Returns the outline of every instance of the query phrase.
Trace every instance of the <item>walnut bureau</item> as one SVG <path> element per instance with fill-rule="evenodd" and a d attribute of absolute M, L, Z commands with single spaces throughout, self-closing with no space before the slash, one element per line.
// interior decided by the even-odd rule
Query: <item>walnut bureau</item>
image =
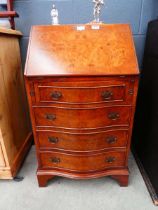
<path fill-rule="evenodd" d="M 128 167 L 128 156 L 130 148 L 130 142 L 134 115 L 138 84 L 138 79 L 139 71 L 132 36 L 130 26 L 126 24 L 114 24 L 110 25 L 102 24 L 96 26 L 90 24 L 81 26 L 73 25 L 45 26 L 34 26 L 31 31 L 30 39 L 27 58 L 25 69 L 25 80 L 36 147 L 38 162 L 37 179 L 38 177 L 39 186 L 44 187 L 50 179 L 56 176 L 62 176 L 77 179 L 84 179 L 95 178 L 105 176 L 111 176 L 119 182 L 121 186 L 127 186 L 129 174 Z"/>

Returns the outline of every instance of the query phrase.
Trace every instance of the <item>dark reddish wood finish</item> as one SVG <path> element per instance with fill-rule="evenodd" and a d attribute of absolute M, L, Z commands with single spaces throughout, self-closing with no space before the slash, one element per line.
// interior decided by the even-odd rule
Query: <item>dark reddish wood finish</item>
<path fill-rule="evenodd" d="M 0 12 L 0 16 L 1 18 L 5 18 L 9 16 L 10 17 L 18 17 L 18 14 L 14 11 L 3 11 L 5 12 Z"/>
<path fill-rule="evenodd" d="M 50 179 L 54 178 L 56 176 L 63 176 L 67 178 L 78 179 L 92 179 L 106 176 L 110 176 L 117 181 L 118 181 L 121 187 L 125 187 L 128 186 L 129 173 L 128 168 L 124 168 L 120 169 L 114 168 L 116 169 L 109 169 L 102 171 L 98 171 L 94 173 L 95 172 L 82 173 L 78 173 L 78 174 L 73 172 L 63 171 L 65 170 L 60 171 L 59 169 L 47 170 L 38 169 L 37 171 L 37 175 L 38 181 L 40 187 L 45 187 Z M 118 174 L 120 175 L 117 175 Z"/>
<path fill-rule="evenodd" d="M 128 81 L 114 80 L 112 81 L 102 81 L 96 82 L 95 87 L 93 82 L 87 82 L 89 83 L 81 82 L 76 82 L 74 87 L 74 83 L 70 82 L 58 82 L 40 83 L 40 82 L 35 84 L 36 96 L 36 101 L 42 103 L 42 102 L 47 103 L 63 103 L 74 104 L 101 103 L 105 102 L 106 103 L 127 102 L 131 103 L 131 101 L 132 97 L 128 97 L 129 83 Z"/>
<path fill-rule="evenodd" d="M 40 152 L 40 156 L 41 168 L 43 169 L 48 168 L 46 169 L 51 169 L 56 168 L 61 169 L 78 172 L 92 172 L 104 170 L 107 168 L 123 167 L 125 164 L 125 152 L 115 151 L 110 152 L 98 153 L 85 155 L 75 154 L 71 154 L 59 152 Z"/>
<path fill-rule="evenodd" d="M 127 186 L 129 173 L 128 170 L 128 156 L 130 147 L 130 143 L 138 84 L 138 72 L 137 63 L 129 26 L 125 25 L 103 25 L 99 31 L 93 31 L 90 25 L 86 25 L 86 30 L 81 32 L 77 31 L 75 25 L 63 26 L 37 26 L 33 28 L 31 35 L 25 72 L 25 80 L 36 146 L 37 150 L 38 166 L 37 174 L 39 186 L 44 187 L 50 179 L 56 176 L 63 176 L 76 179 L 84 179 L 95 178 L 105 176 L 111 176 L 119 182 L 121 186 Z"/>
<path fill-rule="evenodd" d="M 111 177 L 117 181 L 118 181 L 121 187 L 125 187 L 128 186 L 129 176 L 127 175 L 112 175 Z"/>
<path fill-rule="evenodd" d="M 109 107 L 105 107 L 97 108 L 99 107 L 89 108 L 78 108 L 80 109 L 75 108 L 73 109 L 69 107 L 70 108 L 56 107 L 33 107 L 34 115 L 35 115 L 36 127 L 46 126 L 66 128 L 74 129 L 75 128 L 83 129 L 90 128 L 88 129 L 102 128 L 114 126 L 114 125 L 119 126 L 129 126 L 131 113 L 132 109 L 131 106 L 111 106 Z"/>
<path fill-rule="evenodd" d="M 37 131 L 36 133 L 39 143 L 40 150 L 41 149 L 50 149 L 65 150 L 69 151 L 80 152 L 85 152 L 101 150 L 114 148 L 121 147 L 126 147 L 128 142 L 128 129 L 120 130 L 122 129 L 116 129 L 114 130 L 110 130 L 99 132 L 81 133 L 59 132 L 50 130 L 52 131 Z"/>
<path fill-rule="evenodd" d="M 15 23 L 14 19 L 15 17 L 19 17 L 19 15 L 14 11 L 13 10 L 13 0 L 7 0 L 7 11 L 0 12 L 0 18 L 9 18 L 10 26 L 11 24 L 11 29 L 15 29 Z"/>
<path fill-rule="evenodd" d="M 123 76 L 116 77 L 112 76 L 104 77 L 106 76 L 98 77 L 100 76 L 91 77 L 91 80 L 87 77 L 80 77 L 78 76 L 76 81 L 76 77 L 46 77 L 41 81 L 42 77 L 34 77 L 34 83 L 30 79 L 28 82 L 30 83 L 31 89 L 30 91 L 33 93 L 32 98 L 32 104 L 35 105 L 42 106 L 40 105 L 48 106 L 52 105 L 57 104 L 57 106 L 64 106 L 79 107 L 79 105 L 88 107 L 93 106 L 117 105 L 129 105 L 134 104 L 134 99 L 133 94 L 134 86 L 136 81 L 134 76 L 127 77 Z M 56 95 L 56 98 L 52 97 Z"/>
<path fill-rule="evenodd" d="M 37 172 L 37 176 L 38 182 L 40 187 L 45 187 L 46 186 L 48 181 L 54 177 L 53 175 L 47 174 L 49 175 L 45 174 L 39 175 Z"/>

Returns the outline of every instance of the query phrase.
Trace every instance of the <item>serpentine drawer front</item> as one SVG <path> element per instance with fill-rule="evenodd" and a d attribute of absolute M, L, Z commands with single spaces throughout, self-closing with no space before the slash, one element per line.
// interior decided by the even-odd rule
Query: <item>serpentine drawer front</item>
<path fill-rule="evenodd" d="M 111 103 L 109 102 L 127 104 L 131 103 L 133 98 L 133 94 L 129 94 L 129 90 L 133 89 L 134 83 L 130 83 L 129 80 L 131 79 L 125 80 L 124 80 L 120 78 L 109 78 L 109 80 L 103 80 L 96 82 L 97 81 L 91 82 L 75 82 L 75 87 L 73 82 L 49 82 L 43 83 L 39 82 L 34 84 L 35 87 L 36 99 L 37 102 L 54 103 L 63 103 L 74 104 L 103 103 Z"/>
<path fill-rule="evenodd" d="M 131 113 L 131 107 L 129 106 L 121 107 L 116 106 L 118 107 L 114 107 L 90 108 L 84 109 L 86 108 L 74 108 L 76 109 L 69 108 L 65 108 L 49 107 L 45 108 L 41 107 L 34 107 L 33 110 L 34 110 L 36 126 L 49 126 L 67 128 L 82 128 L 80 129 L 87 128 L 103 128 L 107 126 L 115 126 L 113 125 L 119 126 L 117 125 L 124 126 L 129 126 Z"/>
<path fill-rule="evenodd" d="M 87 152 L 92 151 L 101 150 L 120 147 L 122 148 L 126 148 L 128 141 L 128 130 L 124 129 L 124 130 L 120 129 L 117 129 L 113 130 L 108 130 L 100 132 L 95 132 L 89 131 L 89 133 L 74 133 L 70 132 L 45 131 L 37 131 L 38 142 L 41 149 L 54 149 L 72 151 L 82 151 Z"/>
<path fill-rule="evenodd" d="M 73 171 L 84 172 L 102 170 L 106 168 L 123 167 L 125 166 L 125 153 L 123 152 L 109 152 L 96 154 L 90 155 L 80 155 L 74 154 L 76 155 L 71 154 L 67 154 L 54 152 L 42 152 L 40 153 L 41 163 L 41 167 L 46 168 L 56 168 Z"/>
<path fill-rule="evenodd" d="M 76 25 L 38 26 L 34 26 L 31 33 L 26 65 L 25 72 L 25 77 L 26 87 L 35 142 L 36 146 L 38 163 L 37 175 L 39 186 L 43 187 L 47 185 L 48 180 L 56 176 L 63 176 L 76 179 L 84 179 L 95 178 L 105 176 L 111 176 L 119 182 L 121 186 L 127 186 L 129 174 L 128 167 L 128 159 L 136 100 L 138 84 L 138 69 L 132 37 L 129 25 L 124 24 L 110 25 L 99 24 L 99 30 L 93 30 L 90 24 L 85 26 L 85 30 L 81 31 L 76 31 Z"/>

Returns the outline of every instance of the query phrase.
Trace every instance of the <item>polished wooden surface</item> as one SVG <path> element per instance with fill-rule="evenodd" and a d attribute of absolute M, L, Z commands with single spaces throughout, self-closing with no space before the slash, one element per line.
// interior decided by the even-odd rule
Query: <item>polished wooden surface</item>
<path fill-rule="evenodd" d="M 68 154 L 60 152 L 61 153 L 55 152 L 40 152 L 40 156 L 41 166 L 43 169 L 46 168 L 53 168 L 64 169 L 72 171 L 76 171 L 77 173 L 82 172 L 94 172 L 98 170 L 103 170 L 116 167 L 124 167 L 125 163 L 125 152 L 121 151 L 116 151 L 118 152 L 110 151 L 112 152 L 107 152 L 96 154 L 82 155 L 72 154 Z"/>
<path fill-rule="evenodd" d="M 1 27 L 0 28 L 0 35 L 4 34 L 8 35 L 6 34 L 11 35 L 20 36 L 18 37 L 22 36 L 22 33 L 21 32 L 16 30 L 8 29 Z"/>
<path fill-rule="evenodd" d="M 84 25 L 85 30 L 79 31 L 77 25 L 41 26 L 33 26 L 31 33 L 31 39 L 30 39 L 27 59 L 25 71 L 25 75 L 29 76 L 60 75 L 119 75 L 138 74 L 138 66 L 133 42 L 132 35 L 129 25 L 125 24 L 101 24 L 99 30 L 94 30 L 91 25 Z"/>
<path fill-rule="evenodd" d="M 91 80 L 86 82 L 81 81 L 75 82 L 75 86 L 74 87 L 74 82 L 70 81 L 71 82 L 54 81 L 50 81 L 42 83 L 38 81 L 34 84 L 35 88 L 35 94 L 36 102 L 43 103 L 54 103 L 67 104 L 67 103 L 72 105 L 75 104 L 85 104 L 92 103 L 96 104 L 103 103 L 123 103 L 121 104 L 126 103 L 132 104 L 131 103 L 133 99 L 133 95 L 128 93 L 129 89 L 133 89 L 134 85 L 134 82 L 132 78 L 131 78 L 127 80 L 115 77 L 114 77 L 107 80 L 105 78 L 99 79 L 101 80 L 97 82 L 95 77 L 94 81 Z"/>
<path fill-rule="evenodd" d="M 2 11 L 4 12 L 0 12 L 0 16 L 1 18 L 14 17 L 19 17 L 19 15 L 14 11 Z"/>
<path fill-rule="evenodd" d="M 1 145 L 0 143 L 0 167 L 5 167 L 6 166 L 3 152 Z"/>
<path fill-rule="evenodd" d="M 128 25 L 100 25 L 101 30 L 92 30 L 90 25 L 85 25 L 86 30 L 82 31 L 76 31 L 76 25 L 71 25 L 67 26 L 38 26 L 33 28 L 31 35 L 25 72 L 25 79 L 28 98 L 33 129 L 37 151 L 38 165 L 37 175 L 39 186 L 44 187 L 50 179 L 56 176 L 63 176 L 76 179 L 82 179 L 95 178 L 105 176 L 111 176 L 119 182 L 121 186 L 127 186 L 129 174 L 128 167 L 128 158 L 137 92 L 138 82 L 138 73 L 136 57 L 130 30 Z"/>
<path fill-rule="evenodd" d="M 55 169 L 51 170 L 52 169 L 46 170 L 38 169 L 37 174 L 38 182 L 40 183 L 40 187 L 45 187 L 50 179 L 54 178 L 53 173 L 58 176 L 76 179 L 89 179 L 107 176 L 111 176 L 114 179 L 119 183 L 121 187 L 126 187 L 128 184 L 128 179 L 129 175 L 128 168 L 123 168 L 121 169 L 115 168 L 115 170 L 111 169 L 104 170 L 102 171 L 98 171 L 90 173 L 91 172 L 85 173 L 80 173 L 78 174 L 73 172 L 67 171 L 63 171 L 65 170 L 60 171 L 59 169 Z"/>
<path fill-rule="evenodd" d="M 28 111 L 26 98 L 24 86 L 23 77 L 21 67 L 20 53 L 19 44 L 19 33 L 11 30 L 7 30 L 3 29 L 3 31 L 0 31 L 0 93 L 0 138 L 1 156 L 4 155 L 0 159 L 4 159 L 5 165 L 0 167 L 0 179 L 13 178 L 16 174 L 19 167 L 23 160 L 24 156 L 27 152 L 31 143 L 30 136 L 31 138 L 31 130 L 30 126 L 29 117 L 27 113 Z M 21 150 L 22 150 L 20 157 L 19 155 Z"/>
<path fill-rule="evenodd" d="M 109 149 L 119 147 L 126 147 L 128 142 L 128 130 L 126 129 L 112 129 L 114 130 L 109 130 L 97 132 L 81 133 L 73 133 L 61 131 L 56 132 L 51 130 L 38 130 L 37 132 L 37 136 L 39 143 L 40 150 L 41 149 L 52 149 L 63 150 L 81 152 L 86 152 L 100 150 Z"/>
<path fill-rule="evenodd" d="M 130 121 L 131 111 L 132 111 L 130 106 L 109 106 L 111 107 L 91 108 L 86 108 L 88 109 L 82 108 L 77 108 L 73 109 L 71 108 L 67 108 L 47 107 L 34 107 L 33 109 L 35 116 L 36 122 L 36 126 L 47 126 L 56 127 L 67 128 L 76 129 L 74 128 L 84 129 L 88 128 L 90 129 L 97 128 L 101 128 L 113 126 L 129 126 Z"/>

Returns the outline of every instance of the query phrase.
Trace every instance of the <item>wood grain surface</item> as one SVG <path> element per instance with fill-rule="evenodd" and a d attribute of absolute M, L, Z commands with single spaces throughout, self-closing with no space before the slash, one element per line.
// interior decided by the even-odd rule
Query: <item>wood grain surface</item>
<path fill-rule="evenodd" d="M 101 24 L 99 30 L 94 30 L 91 25 L 84 25 L 85 29 L 81 31 L 77 30 L 77 25 L 70 25 L 48 26 L 33 26 L 31 33 L 31 38 L 30 40 L 28 54 L 25 71 L 25 75 L 29 76 L 60 75 L 119 75 L 138 74 L 138 66 L 133 42 L 132 35 L 129 25 L 125 24 L 117 24 L 112 25 L 108 24 Z"/>
<path fill-rule="evenodd" d="M 126 106 L 122 107 L 118 106 L 114 106 L 112 107 L 107 107 L 95 108 L 81 109 L 83 108 L 78 109 L 51 107 L 35 107 L 33 108 L 35 116 L 36 124 L 37 128 L 39 126 L 48 126 L 65 128 L 69 128 L 76 129 L 74 128 L 85 129 L 92 129 L 108 127 L 113 126 L 129 126 L 131 113 L 132 110 L 130 106 Z M 53 119 L 50 118 L 55 118 Z"/>
<path fill-rule="evenodd" d="M 21 67 L 21 63 L 19 43 L 19 37 L 20 33 L 15 31 L 9 30 L 0 30 L 0 90 L 0 136 L 1 134 L 0 140 L 1 148 L 3 153 L 3 157 L 5 161 L 6 167 L 8 167 L 12 170 L 13 165 L 16 158 L 26 139 L 31 143 L 30 139 L 28 137 L 31 131 L 26 97 L 22 72 Z M 6 168 L 0 169 L 0 178 L 3 178 L 3 172 Z M 22 155 L 18 162 L 22 163 Z M 12 172 L 10 171 L 11 177 L 9 178 L 13 178 Z M 17 166 L 17 171 L 19 168 Z M 5 178 L 6 173 L 4 173 Z"/>
<path fill-rule="evenodd" d="M 92 29 L 92 24 L 84 25 L 84 30 L 77 30 L 79 25 L 43 26 L 36 26 L 32 28 L 25 70 L 25 79 L 33 130 L 37 152 L 38 164 L 37 175 L 39 186 L 44 187 L 50 179 L 56 176 L 63 176 L 76 179 L 82 179 L 95 178 L 105 176 L 111 176 L 119 182 L 121 186 L 127 186 L 129 174 L 128 167 L 128 157 L 129 153 L 137 93 L 138 85 L 138 68 L 132 36 L 129 25 L 125 24 L 112 25 L 100 24 L 100 29 L 96 30 Z"/>
<path fill-rule="evenodd" d="M 37 131 L 37 135 L 40 149 L 53 149 L 70 151 L 79 152 L 89 152 L 107 149 L 122 147 L 124 148 L 127 146 L 128 138 L 128 129 L 112 129 L 114 130 L 109 130 L 97 132 L 82 133 L 60 132 L 55 131 L 51 130 L 52 131 L 44 130 L 46 131 L 39 130 Z"/>
<path fill-rule="evenodd" d="M 40 153 L 41 165 L 42 163 L 41 168 L 47 168 L 47 169 L 51 168 L 55 168 L 64 169 L 68 171 L 87 172 L 101 170 L 105 170 L 106 168 L 123 167 L 125 166 L 125 154 L 123 151 L 119 151 L 115 152 L 111 151 L 112 152 L 99 153 L 101 154 L 86 155 L 68 154 L 56 152 L 42 152 Z"/>

